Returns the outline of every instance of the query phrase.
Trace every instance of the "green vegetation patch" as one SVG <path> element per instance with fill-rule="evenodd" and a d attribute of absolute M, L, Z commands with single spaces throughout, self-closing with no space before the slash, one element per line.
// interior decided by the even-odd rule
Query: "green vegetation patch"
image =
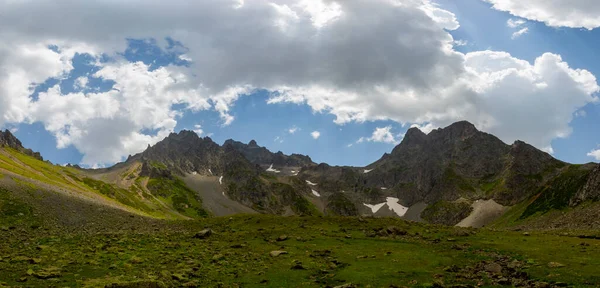
<path fill-rule="evenodd" d="M 335 193 L 328 197 L 327 201 L 328 201 L 326 208 L 327 213 L 331 215 L 349 216 L 353 216 L 358 215 L 358 210 L 352 201 L 349 200 L 344 194 L 340 193 Z"/>
<path fill-rule="evenodd" d="M 583 169 L 580 166 L 574 165 L 568 168 L 563 172 L 544 186 L 540 188 L 536 194 L 537 198 L 527 207 L 519 219 L 524 219 L 538 213 L 543 214 L 553 209 L 560 209 L 567 208 L 570 200 L 576 193 L 580 189 L 585 185 L 591 170 Z"/>
<path fill-rule="evenodd" d="M 150 178 L 147 185 L 147 189 L 154 195 L 169 200 L 175 210 L 187 216 L 194 218 L 204 218 L 209 216 L 209 214 L 202 206 L 202 199 L 198 194 L 186 186 L 186 184 L 179 178 L 176 177 L 172 179 L 164 178 Z"/>
<path fill-rule="evenodd" d="M 289 205 L 294 212 L 298 215 L 319 215 L 321 214 L 316 207 L 305 198 L 301 195 L 290 185 L 282 183 L 271 183 L 271 189 L 277 196 L 281 197 L 281 201 L 283 205 Z"/>
<path fill-rule="evenodd" d="M 453 202 L 447 201 L 441 200 L 432 205 L 430 205 L 422 212 L 421 217 L 429 223 L 449 225 L 454 225 L 458 224 L 461 220 L 467 217 L 472 211 L 472 206 L 465 202 Z"/>
<path fill-rule="evenodd" d="M 450 167 L 445 170 L 442 180 L 444 186 L 454 186 L 465 192 L 475 192 L 476 190 L 468 180 L 464 178 L 459 175 Z"/>

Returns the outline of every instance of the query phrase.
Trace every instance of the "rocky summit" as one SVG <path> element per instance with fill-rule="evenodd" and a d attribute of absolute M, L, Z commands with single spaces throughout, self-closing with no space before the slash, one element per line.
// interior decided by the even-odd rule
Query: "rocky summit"
<path fill-rule="evenodd" d="M 599 252 L 595 243 L 600 222 L 600 164 L 574 165 L 560 161 L 522 141 L 508 144 L 464 121 L 425 133 L 416 128 L 409 129 L 400 144 L 366 167 L 334 166 L 314 163 L 307 155 L 274 153 L 252 140 L 247 144 L 230 139 L 221 144 L 191 131 L 174 133 L 123 162 L 104 169 L 84 169 L 76 165 L 55 166 L 27 148 L 9 131 L 0 132 L 0 250 L 0 285 L 49 287 L 54 286 L 117 287 L 193 287 L 288 286 L 327 287 L 464 287 L 487 286 L 547 287 L 593 287 L 598 283 L 595 258 L 584 256 Z"/>
<path fill-rule="evenodd" d="M 39 152 L 34 152 L 30 149 L 24 148 L 20 140 L 15 137 L 9 130 L 5 130 L 4 132 L 0 131 L 0 147 L 13 149 L 27 155 L 35 158 L 39 160 L 43 161 L 43 159 Z"/>

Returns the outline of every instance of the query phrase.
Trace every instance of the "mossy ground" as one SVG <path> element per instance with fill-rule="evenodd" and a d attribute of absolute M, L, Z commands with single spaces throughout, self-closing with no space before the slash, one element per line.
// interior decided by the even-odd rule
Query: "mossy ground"
<path fill-rule="evenodd" d="M 435 284 L 448 285 L 457 283 L 493 287 L 496 281 L 482 272 L 474 273 L 460 272 L 483 263 L 490 263 L 501 257 L 523 264 L 519 270 L 528 274 L 531 280 L 552 283 L 560 282 L 576 287 L 594 287 L 600 280 L 598 275 L 600 244 L 597 240 L 584 240 L 574 237 L 542 233 L 533 233 L 526 237 L 520 232 L 463 229 L 405 222 L 399 219 L 343 217 L 283 217 L 261 215 L 241 216 L 188 221 L 156 221 L 148 225 L 125 229 L 114 227 L 114 231 L 65 233 L 55 229 L 31 227 L 19 224 L 0 230 L 0 278 L 4 285 L 42 287 L 103 287 L 107 284 L 138 281 L 158 281 L 169 287 L 187 285 L 191 287 L 324 287 L 352 283 L 360 287 L 387 287 L 391 285 L 413 287 L 429 287 Z M 215 233 L 206 239 L 195 239 L 194 234 L 204 228 L 211 228 Z M 276 249 L 289 252 L 274 258 L 268 254 Z M 380 233 L 393 225 L 400 233 Z M 558 268 L 548 266 L 553 261 L 565 266 Z M 277 240 L 282 234 L 288 237 L 283 241 Z M 472 279 L 466 279 L 466 274 L 473 274 Z"/>

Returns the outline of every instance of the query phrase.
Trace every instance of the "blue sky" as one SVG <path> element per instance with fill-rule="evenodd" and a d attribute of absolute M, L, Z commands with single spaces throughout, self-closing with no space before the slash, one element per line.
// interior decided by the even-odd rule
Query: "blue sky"
<path fill-rule="evenodd" d="M 277 94 L 258 88 L 229 102 L 225 110 L 218 110 L 216 97 L 207 101 L 213 108 L 191 109 L 188 102 L 170 104 L 170 110 L 176 112 L 174 131 L 202 129 L 201 136 L 209 136 L 219 144 L 230 138 L 247 143 L 253 139 L 275 152 L 308 154 L 316 162 L 325 162 L 335 165 L 365 166 L 375 161 L 385 153 L 391 151 L 411 124 L 442 126 L 461 119 L 461 116 L 430 116 L 441 113 L 436 108 L 413 115 L 410 108 L 395 110 L 390 106 L 370 105 L 370 98 L 375 103 L 388 101 L 403 108 L 403 100 L 386 99 L 374 94 L 353 107 L 336 110 L 336 105 L 321 107 L 318 97 L 305 96 L 300 102 L 288 97 L 278 103 L 266 103 Z M 597 52 L 600 42 L 600 29 L 589 30 L 580 28 L 550 27 L 544 23 L 516 17 L 504 12 L 492 9 L 492 4 L 477 0 L 438 0 L 439 8 L 452 12 L 461 26 L 457 29 L 447 29 L 454 39 L 466 41 L 466 45 L 455 46 L 456 51 L 463 53 L 490 50 L 508 52 L 512 57 L 532 63 L 545 52 L 557 54 L 573 69 L 584 69 L 595 75 L 600 75 L 600 56 Z M 149 73 L 164 68 L 170 71 L 186 71 L 188 78 L 211 78 L 210 71 L 221 72 L 220 67 L 213 66 L 206 73 L 201 66 L 216 65 L 203 57 L 215 51 L 201 52 L 198 47 L 204 47 L 190 39 L 188 34 L 139 38 L 128 34 L 122 41 L 123 45 L 112 52 L 89 52 L 79 51 L 70 58 L 72 68 L 64 75 L 49 78 L 36 85 L 29 97 L 31 102 L 37 102 L 40 93 L 47 93 L 54 85 L 59 85 L 61 95 L 120 92 L 115 86 L 120 79 L 105 79 L 95 74 L 107 63 L 143 62 Z M 574 163 L 584 163 L 596 160 L 586 154 L 598 147 L 600 140 L 597 125 L 600 119 L 600 106 L 589 101 L 567 113 L 579 115 L 547 133 L 552 133 L 569 126 L 573 132 L 566 137 L 550 137 L 555 158 Z M 41 152 L 45 158 L 55 163 L 83 163 L 85 153 L 79 143 L 57 148 L 57 135 L 82 123 L 76 122 L 66 124 L 62 129 L 47 129 L 52 122 L 52 116 L 43 119 L 39 117 L 29 121 L 0 121 L 4 128 L 12 129 L 25 146 Z M 295 84 L 297 80 L 267 72 L 268 81 L 249 79 L 265 87 Z M 334 87 L 347 91 L 358 81 L 374 81 L 367 78 L 374 74 L 365 69 L 352 76 L 345 71 L 344 77 L 355 77 L 352 83 L 335 83 Z M 136 128 L 137 133 L 157 137 L 168 128 L 158 122 L 150 127 Z M 261 62 L 242 64 L 237 61 L 232 71 L 269 69 L 260 66 Z M 489 132 L 499 131 L 502 140 L 516 138 L 509 130 L 520 127 L 507 125 Z M 522 19 L 525 23 L 514 28 L 507 25 L 508 19 Z M 105 138 L 102 134 L 86 135 L 88 143 Z M 515 39 L 510 39 L 514 32 L 527 27 L 528 32 Z M 232 40 L 220 34 L 213 43 L 218 45 Z M 251 56 L 266 62 L 265 67 L 271 65 L 268 54 L 265 58 L 255 53 Z M 221 83 L 216 77 L 208 90 L 215 92 Z M 306 73 L 295 73 L 298 83 L 304 83 Z M 81 76 L 88 79 L 83 88 L 75 84 Z M 228 126 L 224 123 L 224 113 L 235 118 Z M 47 48 L 64 54 L 64 45 Z M 390 132 L 375 137 L 374 132 L 379 128 Z M 543 123 L 530 126 L 543 128 L 544 119 L 531 119 Z M 316 139 L 310 135 L 317 130 L 321 135 Z M 108 160 L 98 164 L 109 165 L 115 162 Z M 404 26 L 393 27 L 401 34 Z M 217 65 L 227 66 L 233 64 L 223 61 Z M 251 41 L 271 41 L 268 37 Z M 538 148 L 549 143 L 540 140 Z M 350 108 L 360 112 L 345 113 Z M 349 115 L 353 120 L 339 120 Z M 377 43 L 368 43 L 373 46 L 385 46 Z M 343 98 L 336 103 L 347 104 Z M 123 151 L 137 151 L 133 147 Z M 297 84 L 303 87 L 314 87 L 310 85 Z M 537 109 L 535 104 L 527 109 Z M 328 100 L 334 96 L 322 96 Z M 527 114 L 519 116 L 527 120 Z M 532 135 L 540 132 L 531 130 Z M 295 56 L 302 57 L 301 51 Z"/>

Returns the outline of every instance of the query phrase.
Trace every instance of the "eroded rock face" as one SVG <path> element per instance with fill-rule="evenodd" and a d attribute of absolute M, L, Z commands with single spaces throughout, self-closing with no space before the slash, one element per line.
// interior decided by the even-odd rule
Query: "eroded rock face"
<path fill-rule="evenodd" d="M 591 173 L 585 185 L 579 190 L 571 200 L 569 204 L 572 207 L 576 206 L 586 201 L 600 201 L 600 165 L 598 165 Z"/>
<path fill-rule="evenodd" d="M 41 161 L 43 161 L 43 159 L 39 152 L 34 152 L 30 149 L 27 149 L 23 147 L 21 141 L 16 138 L 9 130 L 5 130 L 4 132 L 0 131 L 0 147 L 6 147 L 14 149 L 22 153 L 33 157 Z"/>

